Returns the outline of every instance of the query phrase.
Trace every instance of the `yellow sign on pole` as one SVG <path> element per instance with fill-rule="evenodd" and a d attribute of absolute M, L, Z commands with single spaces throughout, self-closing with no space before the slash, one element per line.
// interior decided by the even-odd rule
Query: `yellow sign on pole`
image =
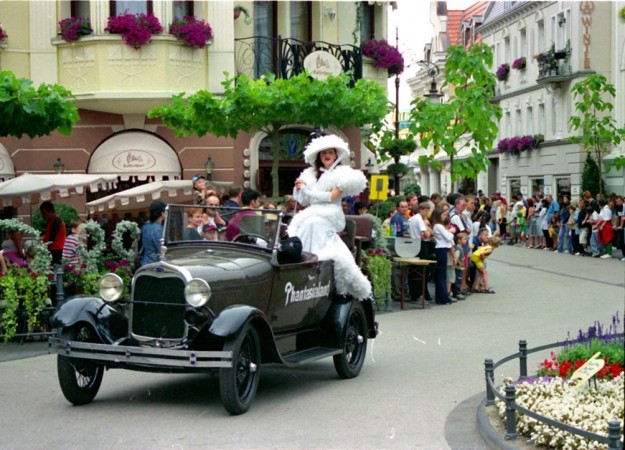
<path fill-rule="evenodd" d="M 371 175 L 370 188 L 369 200 L 386 200 L 388 197 L 388 193 L 389 179 L 387 175 Z"/>
<path fill-rule="evenodd" d="M 580 386 L 587 381 L 599 371 L 603 368 L 605 363 L 604 359 L 597 359 L 601 352 L 597 352 L 583 365 L 573 373 L 570 380 L 580 379 Z"/>

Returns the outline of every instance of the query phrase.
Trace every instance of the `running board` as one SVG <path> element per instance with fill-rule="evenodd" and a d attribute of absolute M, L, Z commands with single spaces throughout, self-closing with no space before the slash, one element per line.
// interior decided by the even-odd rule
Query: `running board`
<path fill-rule="evenodd" d="M 289 366 L 298 366 L 324 358 L 342 353 L 342 349 L 326 347 L 315 347 L 312 348 L 283 356 L 284 363 Z"/>

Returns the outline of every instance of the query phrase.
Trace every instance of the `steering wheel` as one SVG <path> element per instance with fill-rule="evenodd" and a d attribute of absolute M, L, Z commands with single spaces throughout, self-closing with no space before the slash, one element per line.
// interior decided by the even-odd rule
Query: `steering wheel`
<path fill-rule="evenodd" d="M 242 233 L 235 236 L 232 240 L 232 242 L 238 242 L 259 245 L 258 241 L 252 241 L 252 239 L 258 239 L 263 242 L 266 246 L 268 243 L 267 238 L 258 234 L 252 233 Z"/>

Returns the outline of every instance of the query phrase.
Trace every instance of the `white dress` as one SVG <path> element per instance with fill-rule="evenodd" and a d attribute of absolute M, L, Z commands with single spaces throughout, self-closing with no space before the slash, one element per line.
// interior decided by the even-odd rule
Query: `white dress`
<path fill-rule="evenodd" d="M 360 300 L 366 299 L 371 296 L 371 285 L 369 281 L 362 273 L 356 263 L 353 256 L 338 234 L 345 228 L 345 218 L 341 205 L 341 196 L 337 197 L 334 201 L 326 201 L 313 198 L 316 193 L 328 193 L 337 186 L 342 190 L 342 195 L 355 195 L 361 192 L 366 186 L 366 178 L 361 172 L 346 166 L 339 165 L 329 171 L 324 171 L 318 181 L 315 174 L 315 169 L 311 167 L 303 171 L 299 178 L 303 179 L 307 187 L 294 192 L 294 196 L 300 204 L 308 207 L 294 216 L 290 223 L 288 230 L 289 236 L 296 236 L 300 238 L 304 251 L 316 254 L 320 260 L 334 260 L 334 276 L 337 293 L 341 295 L 350 295 Z"/>

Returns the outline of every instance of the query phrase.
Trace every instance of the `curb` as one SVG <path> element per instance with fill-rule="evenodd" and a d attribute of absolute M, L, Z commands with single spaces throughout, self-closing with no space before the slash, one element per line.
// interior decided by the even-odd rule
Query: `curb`
<path fill-rule="evenodd" d="M 510 450 L 519 450 L 534 449 L 539 448 L 532 444 L 525 442 L 525 438 L 521 436 L 514 440 L 506 440 L 500 432 L 493 425 L 486 406 L 485 404 L 486 400 L 485 397 L 480 403 L 477 409 L 476 420 L 477 418 L 477 427 L 480 435 L 489 448 L 493 449 Z M 501 427 L 503 428 L 503 423 L 501 423 Z M 493 408 L 496 406 L 488 407 L 489 408 Z"/>

